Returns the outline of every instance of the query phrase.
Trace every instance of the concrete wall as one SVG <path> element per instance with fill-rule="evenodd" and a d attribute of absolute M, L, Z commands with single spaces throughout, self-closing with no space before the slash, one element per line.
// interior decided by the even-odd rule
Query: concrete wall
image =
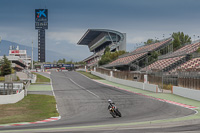
<path fill-rule="evenodd" d="M 0 95 L 0 104 L 6 104 L 15 103 L 23 99 L 24 97 L 24 90 L 20 91 L 22 92 L 16 94 L 10 95 Z"/>
<path fill-rule="evenodd" d="M 158 88 L 158 86 L 153 84 L 144 83 L 144 90 L 155 92 L 161 92 Z"/>
<path fill-rule="evenodd" d="M 173 86 L 173 94 L 188 98 L 195 100 L 200 101 L 200 90 L 197 90 L 186 88 L 175 86 Z"/>
<path fill-rule="evenodd" d="M 96 72 L 92 71 L 91 73 L 102 78 L 107 80 L 113 82 L 121 84 L 132 87 L 145 90 L 155 92 L 161 92 L 161 91 L 158 87 L 157 85 L 149 84 L 144 83 L 140 82 L 133 81 L 127 80 L 116 78 L 109 76 Z M 200 90 L 197 90 L 186 88 L 175 86 L 173 86 L 172 92 L 173 94 L 188 98 L 195 100 L 200 101 Z"/>
<path fill-rule="evenodd" d="M 76 71 L 82 71 L 86 72 L 86 69 L 76 69 Z"/>
<path fill-rule="evenodd" d="M 34 73 L 31 79 L 31 83 L 36 83 L 37 77 Z"/>
<path fill-rule="evenodd" d="M 145 90 L 155 92 L 161 92 L 158 88 L 158 86 L 157 85 L 149 84 L 144 83 L 140 82 L 133 81 L 121 79 L 109 76 L 96 72 L 92 71 L 91 73 L 94 75 L 98 76 L 109 81 L 117 83 L 128 86 L 136 88 Z"/>

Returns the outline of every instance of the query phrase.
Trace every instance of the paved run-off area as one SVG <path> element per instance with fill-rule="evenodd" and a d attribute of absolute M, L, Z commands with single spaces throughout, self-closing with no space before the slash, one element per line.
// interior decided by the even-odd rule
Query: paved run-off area
<path fill-rule="evenodd" d="M 170 119 L 163 120 L 151 121 L 152 123 L 155 122 L 155 123 L 160 122 L 167 122 L 178 121 L 189 120 L 200 119 L 200 110 L 199 105 L 200 107 L 200 101 L 198 101 L 186 98 L 172 94 L 168 93 L 156 93 L 139 89 L 119 84 L 105 80 L 94 80 L 97 82 L 102 83 L 106 85 L 109 85 L 115 87 L 119 89 L 127 90 L 127 91 L 135 93 L 141 95 L 149 97 L 154 99 L 155 97 L 158 100 L 165 102 L 166 102 L 180 106 L 196 110 L 196 114 L 185 117 Z"/>
<path fill-rule="evenodd" d="M 28 94 L 38 94 L 49 95 L 53 95 L 52 88 L 50 83 L 47 83 L 43 84 L 33 84 L 29 86 L 28 90 Z"/>

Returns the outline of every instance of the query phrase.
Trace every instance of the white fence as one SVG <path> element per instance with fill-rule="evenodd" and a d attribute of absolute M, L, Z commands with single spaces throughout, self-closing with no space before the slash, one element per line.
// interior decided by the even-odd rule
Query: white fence
<path fill-rule="evenodd" d="M 91 73 L 102 78 L 107 80 L 113 82 L 121 84 L 132 87 L 145 90 L 155 92 L 161 92 L 161 91 L 158 87 L 157 85 L 144 83 L 140 82 L 133 81 L 121 79 L 112 77 L 113 76 L 109 76 L 96 72 L 92 71 Z M 183 96 L 181 97 L 189 98 L 195 100 L 200 101 L 200 90 L 197 90 L 186 88 L 175 86 L 173 86 L 172 93 L 176 95 Z"/>
<path fill-rule="evenodd" d="M 197 90 L 186 88 L 175 86 L 174 85 L 172 90 L 174 90 L 172 92 L 173 94 L 188 98 L 195 100 L 200 101 L 200 90 Z"/>
<path fill-rule="evenodd" d="M 161 92 L 159 88 L 158 89 L 158 85 L 156 85 L 145 83 L 133 81 L 127 80 L 116 78 L 109 76 L 96 72 L 92 71 L 91 73 L 94 75 L 98 76 L 107 80 L 113 82 L 128 86 L 136 88 L 145 90 L 155 92 Z"/>
<path fill-rule="evenodd" d="M 24 90 L 20 91 L 22 92 L 16 94 L 10 95 L 0 95 L 0 104 L 6 104 L 15 103 L 23 99 L 24 97 Z"/>

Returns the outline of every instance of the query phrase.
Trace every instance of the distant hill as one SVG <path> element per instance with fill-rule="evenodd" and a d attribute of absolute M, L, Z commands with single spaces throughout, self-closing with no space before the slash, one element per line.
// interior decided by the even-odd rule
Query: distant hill
<path fill-rule="evenodd" d="M 2 40 L 0 44 L 0 56 L 7 55 L 9 54 L 9 48 L 11 45 L 17 47 L 15 46 L 19 46 L 19 49 L 22 50 L 27 50 L 28 56 L 31 56 L 32 54 L 32 46 L 27 46 L 23 45 L 13 42 L 5 40 Z M 57 52 L 52 51 L 48 50 L 46 50 L 46 62 L 53 62 L 54 60 L 58 61 L 57 60 L 65 58 L 65 59 L 69 61 L 70 60 L 72 59 L 70 58 L 65 56 Z M 37 61 L 38 59 L 38 48 L 33 48 L 33 57 L 34 61 Z"/>

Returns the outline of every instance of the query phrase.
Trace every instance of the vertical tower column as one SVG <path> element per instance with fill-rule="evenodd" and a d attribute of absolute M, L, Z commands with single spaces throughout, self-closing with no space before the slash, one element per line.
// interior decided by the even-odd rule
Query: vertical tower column
<path fill-rule="evenodd" d="M 45 29 L 39 29 L 38 32 L 38 62 L 45 62 Z"/>

